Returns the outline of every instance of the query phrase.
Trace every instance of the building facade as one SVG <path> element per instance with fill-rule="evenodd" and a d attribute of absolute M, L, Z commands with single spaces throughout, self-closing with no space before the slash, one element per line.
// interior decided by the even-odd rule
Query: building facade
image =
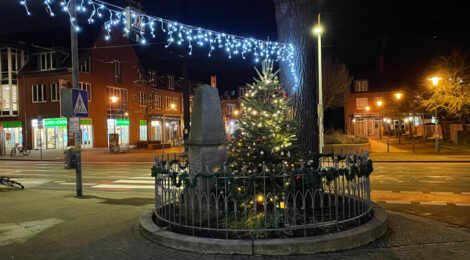
<path fill-rule="evenodd" d="M 183 96 L 181 89 L 181 79 L 169 74 L 160 73 L 152 68 L 144 68 L 128 39 L 113 34 L 111 42 L 98 39 L 90 48 L 80 53 L 79 88 L 88 92 L 88 118 L 81 118 L 82 148 L 107 147 L 109 134 L 118 133 L 120 146 L 133 145 L 140 141 L 153 141 L 175 145 L 182 137 Z M 1 89 L 0 124 L 6 133 L 7 150 L 16 143 L 25 145 L 30 149 L 62 149 L 66 147 L 70 136 L 67 129 L 67 118 L 61 117 L 61 88 L 71 88 L 71 78 L 70 53 L 65 49 L 56 49 L 36 48 L 29 52 L 8 47 L 1 49 Z"/>

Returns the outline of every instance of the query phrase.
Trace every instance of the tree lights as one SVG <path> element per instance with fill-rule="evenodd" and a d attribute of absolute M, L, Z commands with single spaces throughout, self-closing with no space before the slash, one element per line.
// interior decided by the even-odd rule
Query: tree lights
<path fill-rule="evenodd" d="M 160 35 L 166 38 L 167 43 L 165 47 L 173 45 L 181 46 L 185 45 L 188 49 L 188 54 L 191 55 L 194 46 L 208 49 L 208 57 L 211 57 L 213 52 L 217 49 L 224 51 L 229 59 L 235 56 L 240 56 L 245 60 L 247 54 L 251 54 L 256 63 L 262 60 L 266 59 L 284 62 L 288 62 L 294 81 L 293 91 L 297 89 L 299 80 L 296 73 L 294 61 L 295 50 L 292 44 L 258 40 L 253 38 L 246 38 L 192 26 L 183 24 L 158 17 L 148 15 L 138 10 L 130 8 L 124 8 L 98 0 L 77 0 L 76 9 L 78 13 L 88 14 L 88 23 L 90 24 L 101 18 L 104 22 L 104 27 L 106 32 L 105 39 L 109 40 L 112 29 L 116 26 L 121 26 L 125 33 L 136 32 L 139 36 L 141 45 L 147 43 L 147 37 L 155 38 Z M 45 0 L 44 3 L 50 16 L 55 16 L 53 10 L 55 6 L 59 5 L 62 11 L 67 13 L 70 18 L 70 22 L 76 31 L 80 31 L 78 21 L 72 17 L 70 11 L 72 0 Z M 20 4 L 24 6 L 28 15 L 31 14 L 28 8 L 28 0 L 21 0 Z"/>

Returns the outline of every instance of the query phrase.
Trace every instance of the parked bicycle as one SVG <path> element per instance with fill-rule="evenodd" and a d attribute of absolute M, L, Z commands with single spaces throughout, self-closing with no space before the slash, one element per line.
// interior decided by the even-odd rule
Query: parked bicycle
<path fill-rule="evenodd" d="M 16 181 L 12 180 L 8 177 L 4 176 L 0 176 L 0 184 L 4 185 L 10 188 L 17 189 L 24 189 L 24 186 L 20 183 Z"/>
<path fill-rule="evenodd" d="M 24 155 L 22 156 L 26 156 L 30 155 L 31 151 L 31 150 L 26 149 L 22 146 L 18 145 L 20 144 L 15 144 L 15 145 L 12 149 L 10 155 L 10 157 L 16 156 L 17 153 Z"/>

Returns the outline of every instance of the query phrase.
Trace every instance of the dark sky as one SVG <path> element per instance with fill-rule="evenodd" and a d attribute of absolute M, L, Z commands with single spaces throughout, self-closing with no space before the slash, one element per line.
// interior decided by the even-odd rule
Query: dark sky
<path fill-rule="evenodd" d="M 386 71 L 392 74 L 400 84 L 404 83 L 411 84 L 422 74 L 431 57 L 438 55 L 445 55 L 455 49 L 467 51 L 470 44 L 469 22 L 468 21 L 469 12 L 464 5 L 465 1 L 381 0 L 326 0 L 319 10 L 322 14 L 322 22 L 326 30 L 323 39 L 324 55 L 331 56 L 348 65 L 354 77 L 361 77 L 365 69 L 376 69 L 380 55 L 384 56 Z M 149 14 L 184 22 L 188 24 L 239 35 L 274 40 L 277 36 L 273 0 L 142 0 L 143 10 Z M 24 9 L 16 0 L 7 0 L 0 10 L 0 35 L 9 33 L 63 27 L 67 25 L 66 13 L 58 12 L 57 18 L 49 18 L 41 1 L 30 0 L 32 16 L 26 16 Z M 223 57 L 216 57 L 210 61 L 205 55 L 196 56 L 191 59 L 191 69 L 201 71 L 217 71 L 221 76 L 220 80 L 227 86 L 239 85 L 246 81 L 250 81 L 253 64 L 248 61 L 231 61 L 227 66 L 228 60 Z M 127 1 L 117 0 L 108 1 L 125 7 Z"/>

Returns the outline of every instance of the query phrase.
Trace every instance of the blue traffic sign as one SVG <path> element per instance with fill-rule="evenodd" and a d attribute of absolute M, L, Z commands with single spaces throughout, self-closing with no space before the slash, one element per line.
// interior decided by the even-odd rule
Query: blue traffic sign
<path fill-rule="evenodd" d="M 88 117 L 88 94 L 86 90 L 72 89 L 72 101 L 73 115 L 76 117 Z"/>

